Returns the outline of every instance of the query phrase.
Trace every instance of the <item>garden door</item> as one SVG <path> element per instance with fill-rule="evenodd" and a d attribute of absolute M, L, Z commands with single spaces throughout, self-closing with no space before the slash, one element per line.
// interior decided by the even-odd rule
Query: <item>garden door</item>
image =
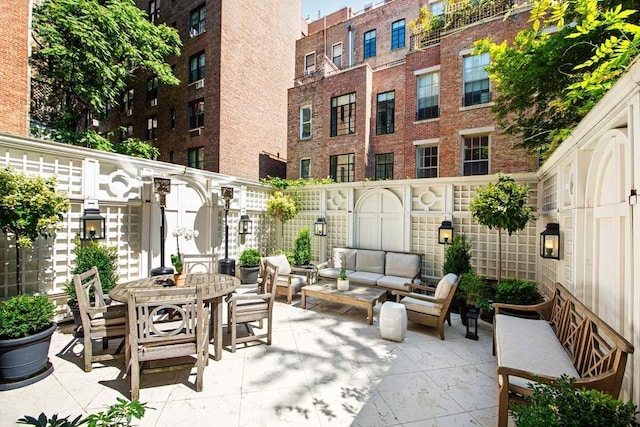
<path fill-rule="evenodd" d="M 371 249 L 395 250 L 400 251 L 404 250 L 405 231 L 406 227 L 402 201 L 398 195 L 387 189 L 374 189 L 363 194 L 356 203 L 354 219 L 355 239 L 355 247 Z"/>

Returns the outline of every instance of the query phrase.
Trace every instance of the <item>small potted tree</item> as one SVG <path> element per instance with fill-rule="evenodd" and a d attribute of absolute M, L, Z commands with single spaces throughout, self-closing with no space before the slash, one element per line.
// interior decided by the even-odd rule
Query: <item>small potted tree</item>
<path fill-rule="evenodd" d="M 445 261 L 442 268 L 443 276 L 450 273 L 460 276 L 471 271 L 471 250 L 472 246 L 470 240 L 463 234 L 458 234 L 453 237 L 453 241 L 447 248 L 445 252 Z M 461 313 L 461 305 L 465 304 L 460 287 L 458 289 L 450 307 L 450 311 Z"/>
<path fill-rule="evenodd" d="M 260 266 L 261 254 L 258 249 L 245 249 L 240 253 L 239 261 L 240 279 L 243 284 L 252 284 L 257 283 Z"/>
<path fill-rule="evenodd" d="M 31 384 L 45 377 L 51 373 L 53 368 L 48 359 L 48 354 L 51 337 L 56 329 L 56 325 L 53 321 L 55 306 L 45 295 L 37 295 L 23 294 L 11 298 L 0 304 L 0 390 L 5 390 L 17 388 Z"/>
<path fill-rule="evenodd" d="M 298 267 L 309 268 L 311 259 L 311 241 L 310 232 L 308 227 L 304 227 L 299 233 L 299 234 L 295 241 L 293 257 L 294 259 L 294 265 Z"/>
<path fill-rule="evenodd" d="M 490 302 L 486 297 L 486 285 L 485 278 L 472 271 L 462 274 L 459 287 L 462 299 L 462 303 L 460 311 L 462 321 L 465 326 L 467 321 L 466 317 L 467 311 L 474 310 L 480 311 L 482 309 L 486 310 L 491 308 Z"/>

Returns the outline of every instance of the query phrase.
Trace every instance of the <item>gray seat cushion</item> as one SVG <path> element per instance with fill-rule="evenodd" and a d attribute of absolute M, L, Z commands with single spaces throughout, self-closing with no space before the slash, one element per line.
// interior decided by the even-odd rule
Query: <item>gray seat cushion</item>
<path fill-rule="evenodd" d="M 356 257 L 356 264 L 355 268 L 356 272 L 361 272 L 378 273 L 381 278 L 384 274 L 385 251 L 383 251 L 358 249 Z"/>
<path fill-rule="evenodd" d="M 369 286 L 376 286 L 378 280 L 383 277 L 383 274 L 364 271 L 357 271 L 347 276 L 351 284 L 363 284 Z"/>
<path fill-rule="evenodd" d="M 415 254 L 398 253 L 392 252 L 387 252 L 385 258 L 385 267 L 384 274 L 390 276 L 407 277 L 412 278 L 418 276 L 421 270 L 420 257 Z"/>
<path fill-rule="evenodd" d="M 407 289 L 405 286 L 406 283 L 410 283 L 412 282 L 411 278 L 388 275 L 386 275 L 378 279 L 376 284 L 383 287 L 400 290 L 407 291 Z"/>
<path fill-rule="evenodd" d="M 318 276 L 321 277 L 336 279 L 339 277 L 340 269 L 338 268 L 326 268 L 318 270 Z M 350 270 L 348 269 L 344 271 L 348 275 L 354 272 L 354 270 Z"/>

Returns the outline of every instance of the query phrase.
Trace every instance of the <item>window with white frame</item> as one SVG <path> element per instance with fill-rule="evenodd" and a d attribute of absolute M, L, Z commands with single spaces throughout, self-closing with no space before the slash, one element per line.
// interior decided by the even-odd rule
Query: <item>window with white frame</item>
<path fill-rule="evenodd" d="M 382 93 L 377 95 L 376 118 L 376 134 L 378 135 L 394 133 L 394 123 L 395 101 L 395 91 Z"/>
<path fill-rule="evenodd" d="M 306 139 L 311 137 L 312 110 L 311 106 L 304 106 L 300 108 L 300 139 Z"/>
<path fill-rule="evenodd" d="M 310 165 L 311 159 L 309 158 L 300 159 L 299 177 L 303 179 L 310 179 Z"/>
<path fill-rule="evenodd" d="M 484 68 L 489 65 L 489 52 L 478 55 L 472 55 L 463 57 L 463 77 L 464 89 L 463 106 L 469 106 L 491 102 L 490 84 L 488 72 Z"/>
<path fill-rule="evenodd" d="M 487 175 L 489 172 L 489 135 L 476 135 L 472 136 L 463 136 L 463 176 L 478 175 Z"/>
<path fill-rule="evenodd" d="M 329 176 L 336 182 L 353 182 L 355 179 L 355 154 L 353 153 L 330 156 L 330 169 Z"/>
<path fill-rule="evenodd" d="M 438 177 L 438 145 L 425 145 L 416 147 L 416 178 L 431 178 Z"/>
<path fill-rule="evenodd" d="M 335 66 L 339 68 L 343 67 L 342 66 L 342 58 L 343 46 L 342 42 L 341 42 L 334 44 L 332 47 L 332 61 Z"/>
<path fill-rule="evenodd" d="M 315 51 L 305 55 L 304 60 L 304 74 L 306 75 L 310 75 L 314 73 L 316 68 L 316 56 Z"/>
<path fill-rule="evenodd" d="M 403 19 L 392 23 L 391 30 L 392 39 L 391 42 L 391 49 L 393 50 L 401 48 L 405 46 L 405 20 Z"/>
<path fill-rule="evenodd" d="M 200 34 L 205 31 L 206 13 L 206 8 L 204 4 L 191 11 L 190 16 L 190 36 L 194 37 Z"/>
<path fill-rule="evenodd" d="M 355 133 L 356 106 L 355 93 L 352 93 L 332 98 L 331 101 L 330 136 L 346 135 Z"/>
<path fill-rule="evenodd" d="M 422 120 L 435 118 L 439 117 L 439 72 L 428 73 L 417 77 L 417 101 L 416 120 Z"/>

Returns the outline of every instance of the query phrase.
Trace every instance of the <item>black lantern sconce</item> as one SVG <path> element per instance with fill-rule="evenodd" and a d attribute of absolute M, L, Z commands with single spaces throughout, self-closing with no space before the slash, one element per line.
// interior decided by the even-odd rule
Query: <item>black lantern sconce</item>
<path fill-rule="evenodd" d="M 478 333 L 478 327 L 479 309 L 474 307 L 475 308 L 470 308 L 466 314 L 466 318 L 467 322 L 466 327 L 466 334 L 465 338 L 476 340 L 480 339 L 479 338 Z"/>
<path fill-rule="evenodd" d="M 319 236 L 326 236 L 327 229 L 327 225 L 326 221 L 324 217 L 319 217 L 315 223 L 314 226 L 314 235 Z"/>
<path fill-rule="evenodd" d="M 451 221 L 443 220 L 441 225 L 438 229 L 438 244 L 451 244 L 453 240 L 454 230 L 453 225 Z"/>
<path fill-rule="evenodd" d="M 560 260 L 560 229 L 558 223 L 548 223 L 545 230 L 541 233 L 540 242 L 540 254 L 542 258 L 555 259 Z"/>
<path fill-rule="evenodd" d="M 101 215 L 98 206 L 97 201 L 93 200 L 94 201 L 86 201 L 85 204 L 83 216 L 81 218 L 81 225 L 82 233 L 81 240 L 90 240 L 105 239 L 105 218 Z"/>
<path fill-rule="evenodd" d="M 241 215 L 239 223 L 239 229 L 238 234 L 243 235 L 252 234 L 252 222 L 248 215 L 244 214 L 245 215 Z"/>

